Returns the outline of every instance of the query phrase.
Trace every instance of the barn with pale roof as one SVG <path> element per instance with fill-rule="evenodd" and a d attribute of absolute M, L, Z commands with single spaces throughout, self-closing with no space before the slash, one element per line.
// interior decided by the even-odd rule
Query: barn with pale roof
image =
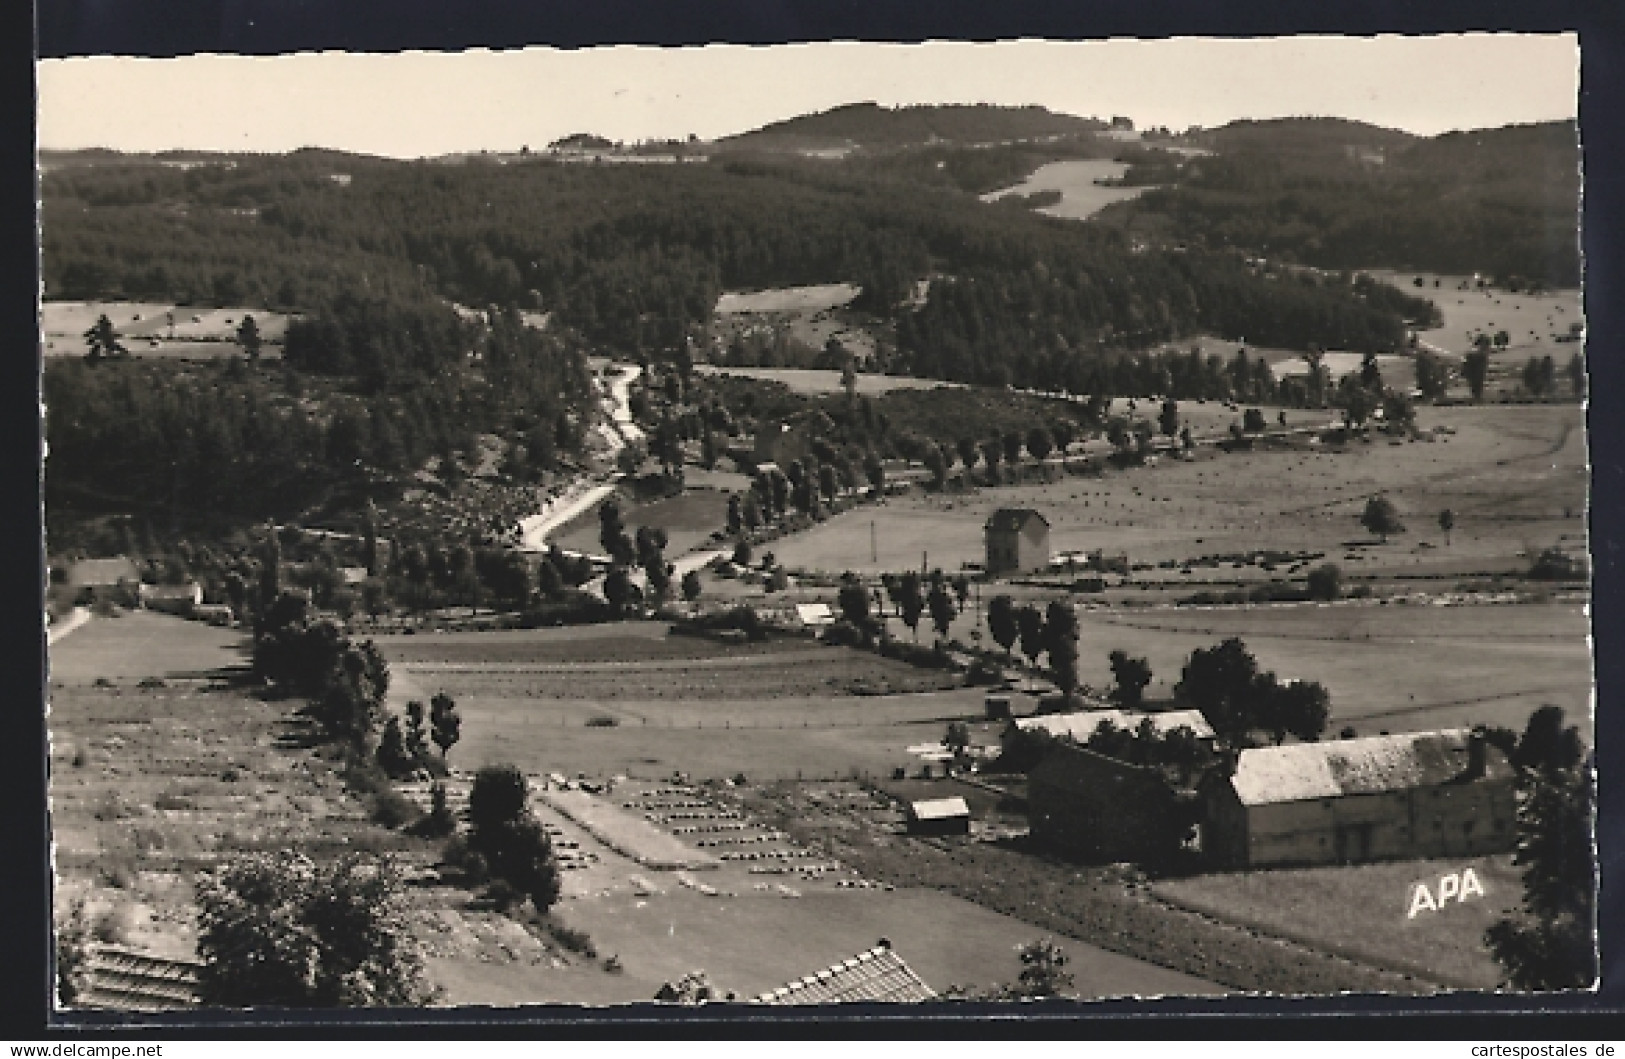
<path fill-rule="evenodd" d="M 1216 866 L 1232 868 L 1360 862 L 1387 859 L 1471 856 L 1508 850 L 1514 843 L 1515 800 L 1514 773 L 1503 753 L 1468 728 L 1242 750 L 1231 774 L 1214 773 L 1203 784 L 1202 848 Z"/>

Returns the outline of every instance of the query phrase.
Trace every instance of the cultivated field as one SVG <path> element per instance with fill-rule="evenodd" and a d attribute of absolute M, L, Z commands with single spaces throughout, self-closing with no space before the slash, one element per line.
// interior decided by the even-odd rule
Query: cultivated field
<path fill-rule="evenodd" d="M 82 898 L 100 940 L 118 940 L 163 955 L 186 957 L 194 946 L 192 891 L 195 875 L 223 854 L 239 851 L 299 849 L 321 858 L 352 848 L 400 849 L 400 838 L 369 823 L 364 805 L 346 791 L 332 764 L 305 746 L 303 723 L 293 719 L 291 703 L 262 701 L 238 685 L 231 666 L 242 667 L 235 634 L 170 617 L 137 613 L 118 619 L 97 618 L 52 649 L 49 728 L 51 735 L 51 815 L 59 912 Z"/>
<path fill-rule="evenodd" d="M 1484 931 L 1519 905 L 1523 888 L 1519 872 L 1509 854 L 1452 861 L 1412 861 L 1350 866 L 1221 874 L 1157 882 L 1152 890 L 1164 900 L 1220 919 L 1390 967 L 1408 968 L 1453 987 L 1492 990 L 1502 982 L 1503 972 L 1483 944 Z M 1484 889 L 1484 896 L 1444 903 L 1436 912 L 1424 909 L 1409 917 L 1413 892 L 1420 882 L 1436 897 L 1443 875 L 1461 873 L 1471 867 Z"/>
<path fill-rule="evenodd" d="M 583 629 L 449 636 L 384 637 L 377 641 L 392 664 L 391 701 L 397 706 L 444 691 L 456 698 L 466 734 L 453 755 L 461 768 L 511 761 L 531 772 L 658 777 L 680 770 L 697 778 L 726 778 L 741 772 L 754 779 L 889 774 L 891 768 L 918 764 L 907 747 L 939 741 L 947 722 L 980 713 L 980 695 L 949 674 L 915 668 L 879 656 L 797 640 L 737 646 L 664 634 L 665 625 L 629 623 Z M 557 661 L 570 654 L 583 660 L 575 664 Z"/>
<path fill-rule="evenodd" d="M 1113 203 L 1137 197 L 1148 189 L 1144 187 L 1112 187 L 1099 184 L 1099 180 L 1120 178 L 1129 167 L 1124 163 L 1098 159 L 1052 161 L 1040 167 L 1019 184 L 981 196 L 984 201 L 994 201 L 1012 194 L 1028 195 L 1045 191 L 1055 191 L 1061 194 L 1060 202 L 1038 210 L 1048 215 L 1071 219 L 1088 219 Z"/>
<path fill-rule="evenodd" d="M 199 359 L 240 355 L 242 351 L 236 344 L 236 330 L 245 314 L 253 316 L 264 344 L 262 356 L 272 359 L 279 357 L 289 314 L 246 308 L 212 308 L 161 303 L 129 302 L 80 302 L 54 301 L 42 303 L 40 317 L 46 356 L 82 356 L 87 351 L 83 334 L 105 313 L 133 356 Z"/>

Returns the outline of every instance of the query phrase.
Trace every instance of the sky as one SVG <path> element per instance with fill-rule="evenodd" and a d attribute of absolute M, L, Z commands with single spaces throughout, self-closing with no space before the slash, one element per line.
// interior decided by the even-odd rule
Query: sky
<path fill-rule="evenodd" d="M 535 149 L 571 132 L 592 132 L 616 140 L 725 136 L 793 116 L 867 100 L 890 106 L 931 103 L 1034 104 L 1081 116 L 1128 116 L 1140 127 L 1212 127 L 1234 119 L 1313 115 L 1343 117 L 1422 134 L 1576 117 L 1580 78 L 1576 35 L 1467 34 L 1431 37 L 1326 37 L 895 44 L 836 42 L 760 47 L 724 45 L 679 49 L 632 47 L 384 54 L 311 53 L 265 57 L 207 55 L 168 59 L 105 57 L 46 60 L 38 63 L 39 141 L 42 149 L 197 150 L 277 152 L 315 146 L 407 159 L 463 151 Z"/>

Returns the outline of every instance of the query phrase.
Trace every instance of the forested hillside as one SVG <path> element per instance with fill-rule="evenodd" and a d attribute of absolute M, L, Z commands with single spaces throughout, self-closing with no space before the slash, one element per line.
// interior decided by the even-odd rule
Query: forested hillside
<path fill-rule="evenodd" d="M 986 105 L 909 106 L 893 108 L 862 102 L 768 124 L 759 129 L 721 140 L 718 145 L 727 149 L 760 149 L 804 143 L 842 143 L 874 149 L 897 148 L 939 142 L 958 144 L 995 143 L 1021 139 L 1082 135 L 1106 128 L 1104 121 L 1056 113 L 1039 106 L 1005 107 Z"/>
<path fill-rule="evenodd" d="M 1218 153 L 1177 163 L 1165 154 L 1145 158 L 1125 177 L 1128 183 L 1165 185 L 1108 208 L 1101 221 L 1126 229 L 1216 249 L 1234 247 L 1272 258 L 1335 269 L 1390 267 L 1467 274 L 1478 272 L 1512 285 L 1574 286 L 1578 284 L 1579 151 L 1575 126 L 1566 122 L 1449 134 L 1426 139 L 1355 123 L 1319 119 L 1235 124 L 1195 138 Z"/>
<path fill-rule="evenodd" d="M 1403 338 L 1400 319 L 1345 286 L 1283 289 L 1220 256 L 1136 251 L 1116 232 L 981 203 L 957 190 L 803 162 L 746 160 L 657 167 L 572 165 L 540 161 L 504 166 L 443 166 L 305 154 L 177 171 L 133 164 L 62 170 L 46 177 L 45 249 L 48 298 L 189 298 L 300 310 L 321 319 L 342 297 L 405 305 L 445 297 L 470 305 L 515 305 L 547 311 L 590 344 L 629 356 L 673 348 L 706 323 L 720 291 L 847 280 L 863 287 L 862 308 L 892 316 L 916 280 L 932 274 L 951 278 L 934 286 L 921 325 L 907 333 L 962 346 L 976 363 L 939 367 L 965 358 L 902 341 L 896 368 L 952 378 L 989 379 L 998 375 L 994 362 L 1053 347 L 1056 334 L 1077 350 L 1149 343 L 1204 329 L 1279 347 L 1345 341 L 1357 348 L 1393 347 Z M 354 371 L 357 355 L 331 328 L 290 337 L 290 350 L 308 370 Z M 959 309 L 955 291 L 977 290 L 974 318 Z M 1297 308 L 1253 313 L 1284 298 Z M 1317 330 L 1323 320 L 1342 321 L 1335 334 Z"/>

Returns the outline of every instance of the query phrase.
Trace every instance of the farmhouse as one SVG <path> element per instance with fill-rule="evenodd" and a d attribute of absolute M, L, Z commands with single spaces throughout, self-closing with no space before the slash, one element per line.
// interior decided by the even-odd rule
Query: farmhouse
<path fill-rule="evenodd" d="M 1231 868 L 1476 855 L 1511 849 L 1514 839 L 1515 797 L 1512 771 L 1503 754 L 1471 730 L 1457 729 L 1245 750 L 1239 754 L 1233 774 L 1210 773 L 1202 785 L 1204 850 L 1217 866 Z"/>
<path fill-rule="evenodd" d="M 970 815 L 969 807 L 961 796 L 910 801 L 905 808 L 905 818 L 908 833 L 918 835 L 963 835 L 969 833 Z"/>
<path fill-rule="evenodd" d="M 1069 742 L 1057 743 L 1028 775 L 1028 813 L 1032 840 L 1057 852 L 1096 862 L 1156 861 L 1187 836 L 1198 815 L 1185 792 L 1177 792 L 1160 770 L 1122 762 Z"/>
<path fill-rule="evenodd" d="M 936 994 L 891 947 L 890 942 L 883 937 L 874 948 L 755 998 L 754 1003 L 772 1005 L 824 1004 L 854 1002 L 916 1002 L 933 999 Z"/>
<path fill-rule="evenodd" d="M 1085 744 L 1101 725 L 1107 723 L 1124 730 L 1135 731 L 1147 720 L 1159 736 L 1182 727 L 1189 728 L 1199 739 L 1211 742 L 1216 735 L 1205 717 L 1197 710 L 1154 712 L 1114 709 L 1092 709 L 1065 713 L 1038 715 L 1014 720 L 1006 730 L 1007 740 L 1021 733 L 1044 732 L 1056 738 L 1067 738 Z"/>
<path fill-rule="evenodd" d="M 186 616 L 191 614 L 194 608 L 203 603 L 203 592 L 201 586 L 193 580 L 177 585 L 163 585 L 141 584 L 138 589 L 138 600 L 147 609 Z"/>
<path fill-rule="evenodd" d="M 1030 509 L 1000 508 L 991 515 L 984 527 L 986 544 L 986 570 L 989 576 L 1041 571 L 1049 565 L 1051 556 L 1049 523 L 1039 511 Z"/>
<path fill-rule="evenodd" d="M 102 559 L 86 559 L 75 563 L 68 569 L 68 582 L 75 603 L 87 603 L 114 595 L 124 595 L 140 580 L 140 574 L 132 560 L 124 556 Z"/>

